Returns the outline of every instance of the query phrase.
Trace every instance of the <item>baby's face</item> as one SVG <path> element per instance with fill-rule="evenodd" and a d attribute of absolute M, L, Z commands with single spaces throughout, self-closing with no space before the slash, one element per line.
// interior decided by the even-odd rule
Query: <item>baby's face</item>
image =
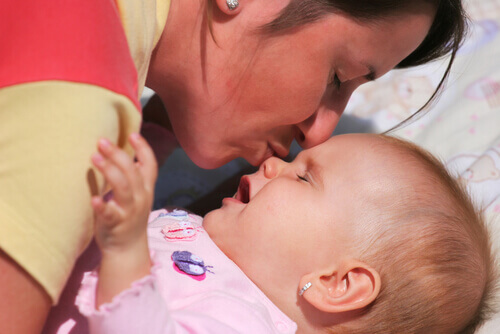
<path fill-rule="evenodd" d="M 372 143 L 380 139 L 370 135 L 344 135 L 334 137 L 320 145 L 301 152 L 293 162 L 288 163 L 276 158 L 271 158 L 264 162 L 255 174 L 242 177 L 237 193 L 234 198 L 224 198 L 222 207 L 207 214 L 204 221 L 205 228 L 218 247 L 230 258 L 261 288 L 266 282 L 284 276 L 297 277 L 337 258 L 346 257 L 361 235 L 370 231 L 361 225 L 366 213 L 377 209 L 376 198 L 394 180 L 386 168 L 389 158 L 380 150 L 372 151 Z"/>

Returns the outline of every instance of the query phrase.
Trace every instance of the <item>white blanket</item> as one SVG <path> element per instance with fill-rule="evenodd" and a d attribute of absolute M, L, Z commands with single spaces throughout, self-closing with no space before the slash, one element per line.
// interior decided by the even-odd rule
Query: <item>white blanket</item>
<path fill-rule="evenodd" d="M 443 160 L 450 170 L 465 181 L 475 202 L 484 209 L 486 218 L 492 234 L 493 245 L 497 252 L 500 248 L 500 0 L 469 0 L 466 7 L 472 21 L 470 36 L 458 55 L 445 91 L 425 116 L 394 133 L 396 135 L 412 141 L 424 147 Z M 409 70 L 395 71 L 377 81 L 361 87 L 355 94 L 346 112 L 351 115 L 371 120 L 371 131 L 382 132 L 390 128 L 414 112 L 425 102 L 436 86 L 444 70 L 448 59 Z M 500 333 L 500 313 L 480 329 L 480 333 Z"/>

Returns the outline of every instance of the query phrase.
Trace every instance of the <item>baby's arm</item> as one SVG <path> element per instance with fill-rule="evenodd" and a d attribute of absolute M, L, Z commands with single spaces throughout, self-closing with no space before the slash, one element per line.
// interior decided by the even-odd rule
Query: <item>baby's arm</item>
<path fill-rule="evenodd" d="M 101 264 L 97 272 L 86 273 L 76 301 L 81 313 L 88 317 L 90 333 L 109 334 L 143 333 L 154 334 L 221 333 L 234 334 L 243 332 L 206 311 L 208 307 L 217 309 L 223 304 L 233 315 L 237 314 L 243 319 L 250 317 L 249 323 L 260 323 L 261 318 L 254 319 L 246 306 L 232 298 L 221 298 L 218 293 L 204 297 L 189 305 L 184 305 L 181 310 L 170 309 L 159 291 L 158 272 L 162 269 L 161 262 L 154 258 L 150 259 L 147 237 L 147 224 L 153 199 L 153 193 L 157 170 L 154 154 L 145 140 L 138 135 L 132 135 L 129 139 L 136 152 L 137 162 L 133 161 L 126 153 L 106 140 L 100 140 L 98 146 L 99 152 L 92 157 L 92 162 L 103 175 L 109 188 L 113 190 L 112 198 L 108 195 L 92 197 L 92 203 L 95 213 L 95 239 L 102 253 Z M 258 334 L 268 331 L 257 330 Z"/>
<path fill-rule="evenodd" d="M 136 163 L 124 152 L 105 139 L 100 140 L 98 144 L 99 153 L 94 154 L 91 160 L 103 175 L 108 185 L 112 190 L 112 198 L 108 199 L 104 196 L 96 196 L 92 198 L 92 204 L 95 214 L 95 237 L 102 254 L 96 300 L 96 307 L 111 301 L 113 297 L 130 287 L 133 282 L 149 274 L 151 265 L 149 254 L 147 238 L 147 223 L 153 200 L 157 168 L 154 154 L 144 139 L 136 134 L 132 134 L 129 140 L 136 153 Z"/>

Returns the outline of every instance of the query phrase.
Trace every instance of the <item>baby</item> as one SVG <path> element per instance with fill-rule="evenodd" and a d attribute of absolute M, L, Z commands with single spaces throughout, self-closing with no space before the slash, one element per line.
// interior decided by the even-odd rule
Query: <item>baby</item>
<path fill-rule="evenodd" d="M 96 216 L 95 237 L 103 255 L 99 270 L 85 275 L 77 301 L 79 309 L 89 320 L 91 331 L 102 333 L 429 333 L 472 333 L 483 319 L 492 288 L 495 269 L 485 226 L 464 191 L 435 158 L 414 145 L 388 136 L 352 134 L 333 137 L 323 144 L 301 152 L 293 162 L 287 163 L 275 157 L 266 160 L 255 174 L 242 177 L 236 196 L 222 200 L 222 207 L 207 214 L 204 219 L 180 210 L 148 212 L 151 206 L 156 172 L 153 152 L 138 134 L 129 138 L 138 155 L 135 164 L 128 156 L 106 140 L 101 140 L 93 161 L 113 190 L 113 198 L 94 197 L 92 203 Z"/>

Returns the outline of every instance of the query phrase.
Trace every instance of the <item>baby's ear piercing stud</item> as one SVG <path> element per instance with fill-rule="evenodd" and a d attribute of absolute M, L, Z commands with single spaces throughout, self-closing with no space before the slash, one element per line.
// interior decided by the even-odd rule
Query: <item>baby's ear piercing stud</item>
<path fill-rule="evenodd" d="M 305 284 L 299 292 L 299 296 L 302 296 L 306 290 L 307 290 L 313 285 L 311 284 L 313 283 L 309 282 Z"/>

